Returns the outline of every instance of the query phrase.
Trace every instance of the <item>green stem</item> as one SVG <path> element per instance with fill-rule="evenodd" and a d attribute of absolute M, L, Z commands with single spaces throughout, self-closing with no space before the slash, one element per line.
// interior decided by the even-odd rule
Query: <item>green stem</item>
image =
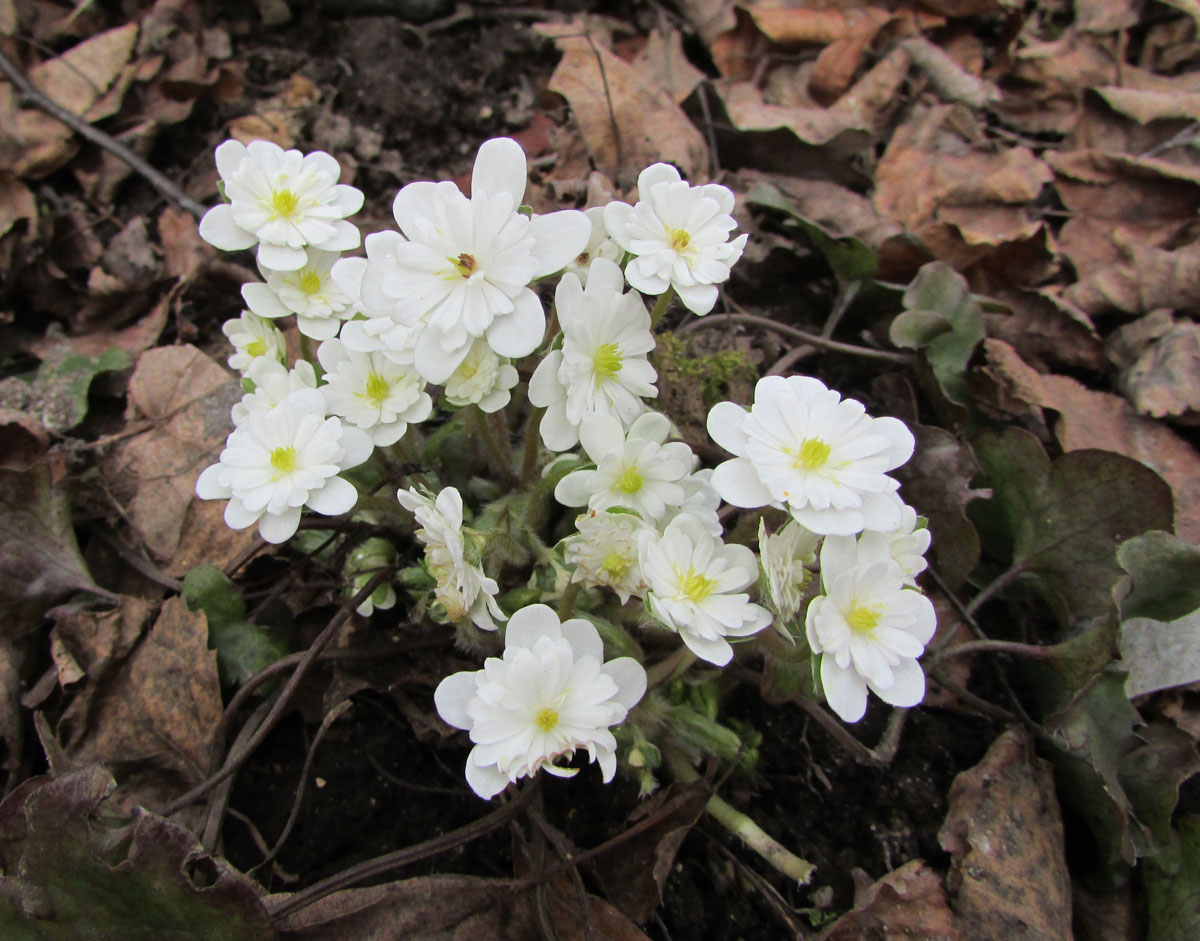
<path fill-rule="evenodd" d="M 712 794 L 706 806 L 706 811 L 719 823 L 742 841 L 775 869 L 801 885 L 807 884 L 816 868 L 813 864 L 794 854 L 764 831 L 753 819 L 733 807 L 717 795 Z M 683 757 L 673 750 L 667 750 L 666 757 L 676 779 L 689 784 L 699 779 L 699 775 Z"/>
<path fill-rule="evenodd" d="M 469 410 L 469 421 L 473 424 L 494 464 L 509 484 L 516 484 L 516 478 L 511 465 L 511 455 L 502 450 L 493 433 L 488 416 L 476 406 L 471 406 Z"/>
<path fill-rule="evenodd" d="M 577 582 L 570 582 L 566 587 L 560 599 L 558 606 L 558 615 L 561 620 L 566 620 L 573 616 L 578 597 L 582 588 L 582 584 Z"/>
<path fill-rule="evenodd" d="M 647 670 L 647 683 L 649 689 L 668 681 L 683 673 L 697 660 L 696 656 L 688 647 L 681 645 L 678 649 L 662 660 L 650 666 Z"/>
<path fill-rule="evenodd" d="M 528 487 L 534 483 L 540 454 L 540 425 L 546 409 L 541 407 L 531 407 L 526 425 L 522 464 L 520 478 L 522 487 Z"/>
<path fill-rule="evenodd" d="M 979 593 L 967 606 L 966 611 L 972 617 L 984 604 L 1027 571 L 1025 563 L 1021 562 L 1013 565 L 983 588 Z"/>
<path fill-rule="evenodd" d="M 673 287 L 668 287 L 666 291 L 657 299 L 650 313 L 651 325 L 652 330 L 656 327 L 668 308 L 675 294 Z"/>

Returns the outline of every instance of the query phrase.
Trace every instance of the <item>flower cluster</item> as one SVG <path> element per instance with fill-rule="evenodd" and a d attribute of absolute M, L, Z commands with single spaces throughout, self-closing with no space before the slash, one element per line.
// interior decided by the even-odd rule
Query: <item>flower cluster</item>
<path fill-rule="evenodd" d="M 582 749 L 611 781 L 622 753 L 639 769 L 657 752 L 647 736 L 664 722 L 629 715 L 647 690 L 647 671 L 629 655 L 605 660 L 604 644 L 616 638 L 621 651 L 639 648 L 627 628 L 645 627 L 647 645 L 673 647 L 683 670 L 693 657 L 724 668 L 739 646 L 771 625 L 815 658 L 828 704 L 848 722 L 863 716 L 868 689 L 895 706 L 918 703 L 925 687 L 918 660 L 934 629 L 933 607 L 916 586 L 931 538 L 889 474 L 910 458 L 915 439 L 901 421 L 868 416 L 863 405 L 806 376 L 762 378 L 749 408 L 722 401 L 708 415 L 708 432 L 733 458 L 708 469 L 652 402 L 658 396 L 654 328 L 674 296 L 696 316 L 711 312 L 748 236 L 734 236 L 734 195 L 718 184 L 691 185 L 669 164 L 653 164 L 638 176 L 637 201 L 536 214 L 526 206 L 527 160 L 516 141 L 499 137 L 480 146 L 467 195 L 451 182 L 410 182 L 395 195 L 395 229 L 365 235 L 363 256 L 341 256 L 361 243 L 349 218 L 364 202 L 329 155 L 228 141 L 216 149 L 225 202 L 204 215 L 200 234 L 219 249 L 256 249 L 261 280 L 243 285 L 244 312 L 224 325 L 246 393 L 233 410 L 228 444 L 195 485 L 201 498 L 226 500 L 225 521 L 279 543 L 297 532 L 303 510 L 413 528 L 424 549 L 423 563 L 381 583 L 357 611 L 365 617 L 398 604 L 400 583 L 434 619 L 456 625 L 475 646 L 495 641 L 472 630 L 503 631 L 503 654 L 442 680 L 434 697 L 441 718 L 470 735 L 467 782 L 484 799 L 539 771 L 569 777 L 571 755 Z M 488 460 L 520 485 L 504 493 L 460 468 L 423 467 L 422 424 L 436 425 L 439 438 L 471 428 Z M 344 547 L 343 570 L 351 595 L 399 564 L 397 546 L 373 530 Z M 727 537 L 721 504 L 760 511 L 756 554 L 748 524 Z M 574 526 L 547 541 L 550 496 L 575 515 Z M 510 420 L 526 413 L 525 461 L 512 461 Z M 414 483 L 384 499 L 379 482 L 402 472 Z M 549 320 L 536 283 L 557 276 Z M 305 358 L 289 364 L 285 332 L 296 330 Z M 612 729 L 624 722 L 635 745 L 623 752 Z M 602 622 L 612 594 L 625 624 Z M 539 478 L 540 446 L 551 454 Z"/>

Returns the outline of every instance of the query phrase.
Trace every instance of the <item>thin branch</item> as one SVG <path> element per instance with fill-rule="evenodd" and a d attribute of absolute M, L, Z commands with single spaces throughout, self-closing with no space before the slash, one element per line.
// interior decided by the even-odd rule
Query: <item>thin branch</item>
<path fill-rule="evenodd" d="M 757 315 L 739 313 L 721 316 L 700 318 L 680 328 L 675 332 L 680 333 L 730 324 L 741 324 L 774 331 L 797 341 L 832 351 L 908 366 L 915 364 L 915 358 L 908 354 L 879 350 L 833 340 Z"/>
<path fill-rule="evenodd" d="M 966 607 L 967 613 L 973 617 L 978 610 L 988 601 L 1027 571 L 1024 563 L 1016 563 L 998 576 L 978 593 Z"/>
<path fill-rule="evenodd" d="M 125 162 L 158 190 L 161 195 L 198 218 L 204 215 L 207 208 L 187 195 L 179 186 L 149 164 L 124 144 L 97 128 L 46 96 L 33 85 L 14 62 L 0 50 L 0 69 L 18 90 L 18 105 L 35 107 L 67 126 L 76 133 L 106 150 Z"/>

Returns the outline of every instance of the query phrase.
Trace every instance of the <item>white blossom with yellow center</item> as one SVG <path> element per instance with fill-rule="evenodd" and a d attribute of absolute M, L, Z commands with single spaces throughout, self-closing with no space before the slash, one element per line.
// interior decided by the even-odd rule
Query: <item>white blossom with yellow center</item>
<path fill-rule="evenodd" d="M 537 367 L 529 383 L 529 401 L 547 409 L 539 428 L 544 444 L 553 451 L 569 450 L 579 441 L 580 426 L 590 412 L 614 417 L 627 429 L 645 409 L 643 397 L 656 397 L 656 372 L 646 359 L 655 344 L 646 307 L 637 292 L 622 293 L 624 277 L 619 266 L 603 258 L 593 260 L 585 287 L 575 275 L 567 272 L 557 285 L 555 306 L 563 336 L 562 349 L 550 352 Z"/>
<path fill-rule="evenodd" d="M 244 311 L 239 318 L 226 321 L 221 329 L 234 348 L 234 353 L 226 360 L 229 366 L 245 375 L 260 359 L 282 364 L 287 355 L 284 337 L 272 322 L 249 311 Z"/>
<path fill-rule="evenodd" d="M 665 626 L 678 633 L 684 642 L 699 658 L 722 667 L 732 659 L 732 648 L 727 638 L 753 635 L 770 624 L 773 616 L 764 608 L 751 602 L 744 589 L 756 580 L 758 568 L 753 552 L 743 545 L 727 544 L 710 534 L 702 522 L 688 514 L 680 514 L 668 525 L 661 536 L 653 531 L 639 534 L 639 558 L 648 589 L 646 597 L 651 611 Z"/>
<path fill-rule="evenodd" d="M 808 566 L 816 566 L 819 537 L 791 519 L 774 534 L 767 534 L 765 520 L 760 519 L 758 531 L 760 563 L 765 582 L 767 602 L 777 615 L 775 624 L 780 633 L 789 640 L 795 641 L 785 624 L 797 616 L 812 578 Z"/>
<path fill-rule="evenodd" d="M 768 376 L 757 382 L 753 406 L 749 412 L 733 402 L 721 402 L 711 409 L 706 427 L 714 441 L 737 457 L 716 467 L 711 483 L 727 503 L 748 508 L 769 505 L 787 509 L 798 522 L 814 533 L 850 535 L 866 530 L 890 530 L 900 527 L 903 503 L 897 493 L 900 484 L 886 473 L 906 462 L 913 452 L 914 438 L 898 418 L 870 418 L 860 402 L 842 397 L 815 378 Z"/>
<path fill-rule="evenodd" d="M 257 523 L 263 539 L 274 544 L 290 539 L 298 527 L 303 506 L 327 516 L 349 512 L 358 500 L 355 486 L 338 475 L 342 471 L 362 463 L 369 457 L 374 446 L 365 434 L 333 417 L 326 417 L 324 397 L 315 389 L 303 389 L 289 394 L 271 410 L 252 411 L 230 435 L 217 463 L 205 469 L 196 481 L 196 494 L 203 499 L 226 499 L 225 521 L 232 529 L 243 529 Z"/>
<path fill-rule="evenodd" d="M 717 285 L 728 279 L 731 267 L 742 255 L 748 236 L 727 240 L 737 224 L 731 215 L 735 203 L 733 192 L 717 183 L 691 187 L 671 164 L 655 163 L 641 172 L 638 179 L 639 202 L 633 206 L 615 200 L 604 208 L 604 222 L 609 234 L 620 247 L 634 255 L 624 272 L 630 285 L 648 295 L 659 295 L 673 287 L 685 306 L 698 315 L 708 314 L 718 298 Z"/>
<path fill-rule="evenodd" d="M 244 376 L 255 384 L 255 388 L 244 395 L 240 402 L 232 407 L 231 416 L 235 426 L 243 423 L 252 411 L 268 411 L 278 405 L 288 394 L 303 389 L 315 389 L 317 385 L 315 371 L 310 363 L 300 359 L 290 371 L 279 362 L 265 357 L 259 357 L 251 363 Z"/>
<path fill-rule="evenodd" d="M 603 644 L 595 627 L 581 617 L 562 622 L 552 609 L 538 603 L 518 610 L 506 626 L 504 656 L 486 659 L 483 670 L 458 672 L 442 680 L 433 696 L 439 715 L 451 726 L 468 731 L 474 745 L 466 762 L 466 781 L 481 798 L 490 799 L 512 783 L 543 770 L 558 777 L 573 777 L 578 769 L 563 766 L 578 749 L 586 749 L 589 761 L 599 765 L 605 783 L 611 781 L 616 771 L 616 741 L 609 727 L 623 722 L 645 693 L 648 677 L 637 660 L 625 656 L 605 662 Z"/>
<path fill-rule="evenodd" d="M 652 524 L 667 514 L 668 508 L 681 506 L 688 495 L 680 482 L 689 474 L 694 458 L 689 446 L 681 442 L 665 443 L 671 427 L 665 416 L 655 412 L 648 412 L 637 418 L 626 434 L 617 418 L 603 414 L 588 414 L 580 427 L 581 444 L 596 468 L 576 471 L 565 476 L 556 486 L 555 498 L 565 506 L 584 506 L 597 511 L 615 507 L 624 507 L 634 510 Z"/>
<path fill-rule="evenodd" d="M 432 412 L 432 399 L 424 390 L 425 383 L 412 366 L 401 366 L 380 353 L 361 353 L 350 350 L 337 338 L 324 341 L 317 350 L 318 359 L 325 373 L 321 391 L 324 395 L 330 412 L 341 417 L 370 435 L 375 445 L 386 446 L 395 443 L 406 433 L 409 424 L 423 422 Z"/>
<path fill-rule="evenodd" d="M 299 331 L 310 338 L 321 341 L 336 336 L 342 321 L 352 316 L 351 300 L 341 289 L 331 275 L 331 268 L 340 257 L 338 253 L 308 249 L 306 264 L 297 270 L 281 271 L 259 266 L 266 283 L 253 282 L 242 285 L 242 295 L 250 310 L 262 317 L 277 318 L 295 314 Z"/>
<path fill-rule="evenodd" d="M 273 142 L 258 140 L 246 145 L 230 139 L 216 148 L 215 159 L 228 201 L 209 210 L 198 225 L 201 237 L 219 249 L 233 251 L 258 246 L 257 259 L 262 267 L 278 271 L 299 270 L 307 264 L 306 246 L 336 253 L 358 247 L 361 238 L 356 227 L 345 218 L 363 207 L 363 193 L 352 186 L 337 183 L 341 168 L 331 155 L 318 151 L 305 155 L 296 150 L 285 151 Z"/>
<path fill-rule="evenodd" d="M 826 594 L 811 601 L 806 616 L 806 636 L 814 654 L 820 655 L 820 676 L 828 704 L 845 721 L 856 722 L 865 714 L 868 689 L 892 706 L 911 707 L 924 698 L 925 677 L 917 660 L 936 630 L 936 614 L 930 601 L 920 592 L 906 586 L 903 570 L 893 558 L 887 538 L 881 533 L 867 532 L 857 539 L 852 536 L 828 536 L 820 554 L 821 579 Z"/>
<path fill-rule="evenodd" d="M 576 521 L 577 532 L 562 541 L 565 561 L 574 567 L 571 581 L 587 585 L 604 586 L 613 590 L 624 604 L 632 596 L 640 597 L 645 593 L 646 584 L 641 572 L 638 554 L 638 535 L 652 528 L 639 517 L 628 513 L 601 511 L 591 511 L 578 517 Z"/>
<path fill-rule="evenodd" d="M 507 405 L 511 397 L 511 390 L 519 380 L 519 373 L 506 358 L 498 357 L 483 339 L 475 340 L 467 355 L 444 385 L 446 400 L 451 406 L 462 407 L 475 404 L 485 413 L 495 412 Z"/>

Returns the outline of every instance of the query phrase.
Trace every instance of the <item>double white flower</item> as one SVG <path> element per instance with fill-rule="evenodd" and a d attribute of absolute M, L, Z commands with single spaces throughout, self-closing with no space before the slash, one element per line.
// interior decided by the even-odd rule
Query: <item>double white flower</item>
<path fill-rule="evenodd" d="M 926 679 L 917 660 L 936 630 L 936 616 L 931 601 L 918 591 L 906 586 L 902 568 L 892 557 L 888 539 L 881 533 L 869 532 L 856 539 L 852 536 L 827 536 L 821 550 L 821 578 L 826 594 L 811 601 L 806 616 L 806 635 L 812 651 L 820 656 L 820 676 L 829 706 L 847 722 L 857 722 L 865 713 L 868 688 L 891 706 L 906 707 L 917 705 L 924 697 Z"/>
<path fill-rule="evenodd" d="M 331 268 L 340 256 L 336 253 L 310 249 L 306 253 L 306 263 L 296 270 L 281 271 L 259 266 L 266 283 L 253 282 L 242 285 L 242 295 L 249 309 L 261 317 L 278 318 L 296 314 L 299 332 L 319 341 L 336 336 L 341 322 L 351 316 L 350 301 L 331 276 Z"/>
<path fill-rule="evenodd" d="M 660 537 L 657 532 L 647 531 L 639 534 L 639 555 L 642 574 L 648 586 L 647 600 L 651 610 L 667 627 L 679 633 L 684 642 L 700 659 L 724 667 L 732 658 L 732 648 L 726 638 L 749 636 L 769 625 L 773 617 L 766 609 L 749 601 L 749 595 L 742 590 L 756 580 L 758 568 L 753 552 L 745 546 L 725 543 L 708 532 L 703 523 L 688 514 L 681 514 L 672 521 Z"/>
<path fill-rule="evenodd" d="M 376 446 L 392 445 L 405 434 L 410 423 L 419 423 L 428 418 L 432 410 L 432 399 L 424 390 L 424 381 L 411 366 L 398 365 L 381 353 L 360 353 L 347 349 L 341 341 L 335 338 L 324 341 L 318 349 L 318 359 L 325 373 L 324 383 L 320 388 L 326 399 L 329 410 L 370 435 Z"/>
<path fill-rule="evenodd" d="M 787 509 L 798 522 L 814 533 L 849 535 L 865 530 L 890 530 L 900 528 L 903 503 L 897 493 L 900 484 L 886 473 L 906 462 L 913 453 L 914 437 L 898 418 L 870 418 L 859 401 L 843 398 L 815 378 L 768 376 L 757 382 L 753 406 L 749 412 L 733 402 L 718 403 L 710 412 L 706 427 L 715 442 L 738 457 L 716 467 L 711 483 L 726 502 L 746 509 L 768 505 Z"/>
<path fill-rule="evenodd" d="M 611 781 L 616 771 L 616 741 L 609 727 L 621 723 L 646 690 L 647 677 L 639 662 L 626 656 L 605 662 L 603 645 L 596 628 L 583 618 L 561 621 L 551 608 L 537 603 L 515 612 L 506 628 L 504 657 L 486 659 L 483 670 L 458 672 L 444 679 L 435 690 L 435 706 L 446 723 L 469 732 L 473 746 L 466 764 L 466 781 L 479 796 L 488 800 L 513 782 L 542 770 L 564 778 L 578 772 L 556 762 L 586 748 L 591 762 L 599 764 L 605 782 Z"/>
<path fill-rule="evenodd" d="M 333 252 L 355 249 L 361 241 L 358 229 L 344 218 L 360 210 L 364 200 L 362 192 L 351 186 L 337 183 L 341 168 L 332 156 L 320 151 L 305 155 L 296 150 L 283 151 L 277 144 L 259 140 L 246 145 L 231 139 L 218 146 L 214 155 L 228 201 L 209 210 L 198 225 L 201 237 L 219 249 L 233 251 L 258 246 L 258 263 L 267 270 L 286 271 L 303 268 L 307 261 L 306 246 Z"/>
<path fill-rule="evenodd" d="M 604 222 L 611 237 L 622 249 L 633 254 L 625 273 L 630 285 L 646 294 L 659 295 L 673 287 L 685 306 L 699 315 L 707 314 L 717 301 L 717 286 L 729 277 L 731 266 L 740 258 L 747 240 L 746 234 L 726 241 L 737 224 L 730 214 L 735 204 L 733 192 L 717 183 L 691 187 L 670 164 L 656 163 L 642 171 L 638 179 L 639 202 L 634 206 L 615 200 L 604 208 Z"/>
<path fill-rule="evenodd" d="M 494 598 L 499 589 L 495 579 L 485 576 L 477 560 L 467 559 L 467 542 L 463 530 L 463 501 L 457 488 L 447 487 L 434 498 L 413 488 L 397 491 L 399 503 L 413 513 L 419 526 L 416 535 L 426 545 L 426 565 L 437 584 L 435 595 L 450 620 L 455 622 L 469 619 L 478 627 L 485 630 L 497 630 L 494 619 L 504 621 L 505 615 Z"/>
<path fill-rule="evenodd" d="M 257 522 L 262 538 L 271 543 L 282 543 L 296 532 L 304 505 L 324 515 L 339 515 L 352 509 L 358 498 L 357 488 L 337 474 L 366 461 L 374 448 L 368 436 L 325 414 L 325 402 L 320 392 L 308 388 L 290 393 L 272 409 L 250 411 L 243 422 L 232 431 L 218 463 L 205 469 L 196 481 L 196 494 L 203 499 L 228 499 L 224 520 L 232 529 L 243 529 Z"/>
<path fill-rule="evenodd" d="M 531 281 L 561 269 L 586 247 L 591 226 L 583 212 L 567 210 L 530 218 L 520 212 L 526 185 L 527 170 L 524 152 L 514 140 L 499 137 L 482 144 L 475 162 L 469 199 L 452 182 L 414 182 L 399 190 L 392 209 L 405 241 L 394 245 L 391 253 L 369 263 L 362 281 L 362 301 L 370 309 L 389 312 L 399 324 L 422 327 L 414 350 L 417 369 L 432 383 L 443 384 L 467 355 L 474 341 L 481 336 L 498 355 L 516 359 L 535 351 L 545 333 L 545 315 L 540 299 L 528 286 Z"/>
<path fill-rule="evenodd" d="M 578 517 L 576 521 L 577 532 L 562 541 L 565 561 L 574 567 L 571 582 L 610 587 L 618 596 L 623 604 L 632 596 L 642 597 L 647 587 L 641 573 L 638 551 L 638 538 L 641 532 L 653 529 L 637 515 L 623 512 L 591 511 Z"/>
<path fill-rule="evenodd" d="M 565 273 L 556 290 L 556 310 L 563 337 L 562 349 L 549 352 L 534 372 L 529 385 L 529 402 L 547 409 L 540 426 L 542 440 L 553 451 L 569 450 L 579 441 L 579 427 L 589 413 L 611 416 L 628 428 L 645 409 L 642 397 L 656 397 L 656 372 L 645 357 L 655 346 L 649 315 L 638 293 L 623 294 L 624 276 L 618 266 L 602 257 L 592 261 L 585 287 L 575 274 Z"/>

